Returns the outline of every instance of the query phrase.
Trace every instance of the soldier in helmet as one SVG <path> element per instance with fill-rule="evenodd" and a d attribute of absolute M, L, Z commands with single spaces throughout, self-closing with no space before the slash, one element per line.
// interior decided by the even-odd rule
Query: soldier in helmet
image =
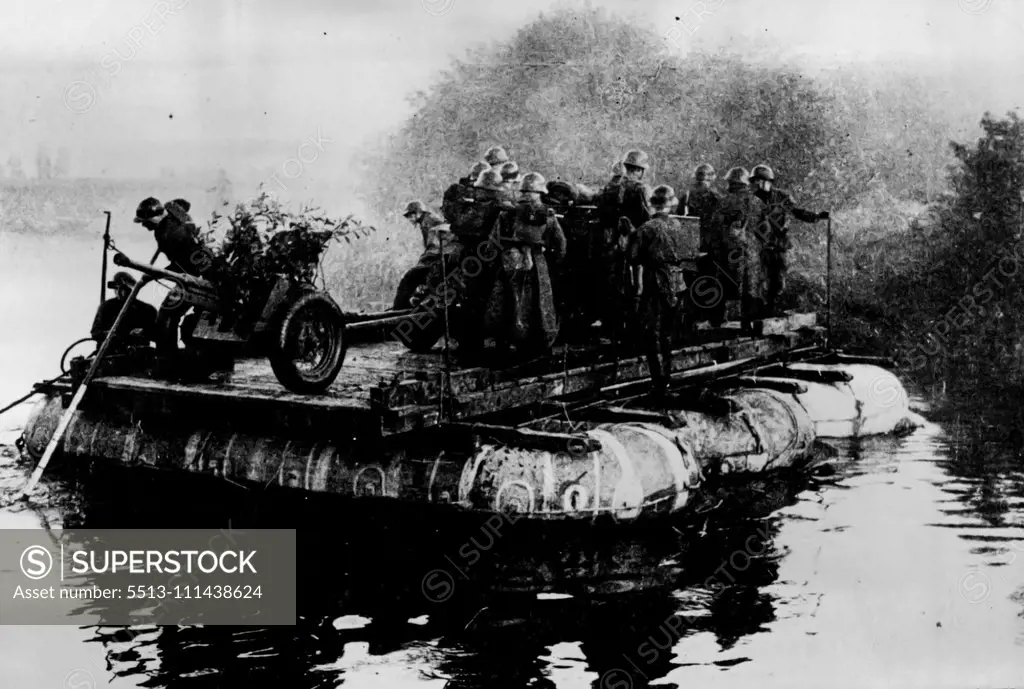
<path fill-rule="evenodd" d="M 458 340 L 460 356 L 473 357 L 481 352 L 484 338 L 480 323 L 483 317 L 495 275 L 498 252 L 493 247 L 493 230 L 502 214 L 515 208 L 509 192 L 503 183 L 500 171 L 492 167 L 482 172 L 475 184 L 476 199 L 458 219 L 458 223 L 452 225 L 451 229 L 461 248 L 460 265 L 473 265 L 473 270 L 467 269 L 460 272 L 462 299 L 462 317 L 454 324 L 453 333 Z"/>
<path fill-rule="evenodd" d="M 474 185 L 481 173 L 491 167 L 486 163 L 481 161 L 474 164 L 467 175 L 451 185 L 444 193 L 442 203 L 442 215 L 447 222 L 453 224 L 457 223 L 457 216 L 464 210 L 466 205 L 472 203 L 474 196 Z"/>
<path fill-rule="evenodd" d="M 739 299 L 741 303 L 741 318 L 744 329 L 750 330 L 753 320 L 761 310 L 763 301 L 759 254 L 758 225 L 762 218 L 764 206 L 751 191 L 747 169 L 735 166 L 726 174 L 727 190 L 711 216 L 710 231 L 717 237 L 718 247 L 715 256 L 717 288 L 702 290 L 702 294 L 694 294 L 694 299 L 700 304 L 707 300 L 706 307 L 710 309 L 712 325 L 719 325 L 724 319 L 725 299 Z"/>
<path fill-rule="evenodd" d="M 454 264 L 463 248 L 459 242 L 449 237 L 442 241 L 441 234 L 450 231 L 450 226 L 443 218 L 420 201 L 409 202 L 403 215 L 420 231 L 424 245 L 424 250 L 415 266 L 406 272 L 397 287 L 393 309 L 407 309 L 421 301 L 423 296 L 430 292 L 431 286 L 442 282 L 442 265 L 440 259 L 443 247 L 445 257 Z"/>
<path fill-rule="evenodd" d="M 769 166 L 763 164 L 755 166 L 751 174 L 751 179 L 757 188 L 754 194 L 764 205 L 761 227 L 763 231 L 761 251 L 762 275 L 764 280 L 765 316 L 776 316 L 778 295 L 784 290 L 788 268 L 787 253 L 791 246 L 791 242 L 788 236 L 788 224 L 790 215 L 803 222 L 811 223 L 830 217 L 828 212 L 815 213 L 796 206 L 792 197 L 789 193 L 773 187 L 774 174 Z"/>
<path fill-rule="evenodd" d="M 518 200 L 519 187 L 523 179 L 520 175 L 520 169 L 517 163 L 512 160 L 503 164 L 500 169 L 502 178 L 502 184 L 508 192 L 510 200 L 514 201 Z"/>
<path fill-rule="evenodd" d="M 520 200 L 514 209 L 505 211 L 495 225 L 495 243 L 501 247 L 501 255 L 484 323 L 485 331 L 495 336 L 500 350 L 505 350 L 511 345 L 515 346 L 518 354 L 533 355 L 549 352 L 558 334 L 558 324 L 551 280 L 549 261 L 560 262 L 566 252 L 566 238 L 553 209 L 544 204 L 541 197 L 548 193 L 547 182 L 541 174 L 533 172 L 523 176 Z"/>
<path fill-rule="evenodd" d="M 131 345 L 148 345 L 155 335 L 157 312 L 153 306 L 136 299 L 128 308 L 117 335 L 110 345 L 115 350 Z M 115 290 L 116 297 L 103 301 L 96 314 L 91 330 L 91 337 L 98 343 L 102 343 L 109 333 L 114 323 L 136 285 L 137 281 L 126 272 L 118 271 L 106 286 Z"/>
<path fill-rule="evenodd" d="M 416 200 L 408 204 L 403 215 L 408 220 L 420 231 L 426 252 L 435 254 L 439 245 L 436 228 L 446 223 L 443 218 L 425 205 L 422 201 Z"/>
<path fill-rule="evenodd" d="M 694 181 L 686 196 L 686 215 L 700 218 L 699 232 L 700 236 L 699 251 L 701 255 L 697 263 L 697 275 L 688 275 L 688 282 L 695 283 L 699 277 L 715 278 L 716 273 L 716 257 L 720 252 L 720 238 L 711 228 L 711 218 L 721 199 L 720 194 L 712 188 L 712 184 L 716 177 L 715 169 L 710 164 L 700 164 L 694 172 Z M 702 310 L 702 304 L 693 300 L 694 293 L 692 289 L 688 295 L 689 299 L 688 307 L 692 314 Z M 690 324 L 695 325 L 695 317 Z"/>
<path fill-rule="evenodd" d="M 602 301 L 602 324 L 613 343 L 632 345 L 634 340 L 626 336 L 630 329 L 630 311 L 627 295 L 632 274 L 629 270 L 625 258 L 625 240 L 632 228 L 640 227 L 651 218 L 650 191 L 642 180 L 649 165 L 649 158 L 645 152 L 633 149 L 623 158 L 624 176 L 617 182 L 610 182 L 598 197 L 598 214 L 603 231 L 602 248 L 605 288 L 599 297 Z"/>
<path fill-rule="evenodd" d="M 687 287 L 683 270 L 683 261 L 695 252 L 694 241 L 677 220 L 669 215 L 679 202 L 672 187 L 663 184 L 655 189 L 649 201 L 654 213 L 652 218 L 630 234 L 628 241 L 627 257 L 634 273 L 634 299 L 642 330 L 644 350 L 648 360 L 656 395 L 664 394 L 671 372 L 673 338 L 680 315 L 680 304 Z"/>
<path fill-rule="evenodd" d="M 694 183 L 687 192 L 685 203 L 687 211 L 686 215 L 702 218 L 710 216 L 721 196 L 711 187 L 716 177 L 716 172 L 710 164 L 702 164 L 696 168 L 694 175 Z"/>
<path fill-rule="evenodd" d="M 509 162 L 510 158 L 505 150 L 502 146 L 494 146 L 489 148 L 485 154 L 484 159 L 491 167 L 499 167 L 505 163 Z"/>

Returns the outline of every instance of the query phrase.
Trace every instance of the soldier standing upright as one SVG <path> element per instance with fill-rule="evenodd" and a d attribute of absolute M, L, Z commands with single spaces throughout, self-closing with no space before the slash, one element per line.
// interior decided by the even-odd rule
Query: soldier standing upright
<path fill-rule="evenodd" d="M 606 333 L 613 343 L 631 345 L 634 341 L 627 337 L 631 311 L 627 294 L 632 291 L 632 274 L 625 259 L 625 242 L 631 230 L 641 226 L 651 218 L 650 191 L 643 181 L 644 175 L 649 166 L 648 154 L 639 150 L 631 150 L 623 159 L 624 177 L 617 182 L 610 182 L 598 196 L 598 213 L 602 228 L 602 262 L 604 270 L 604 288 L 599 295 L 602 299 L 601 320 Z"/>
<path fill-rule="evenodd" d="M 716 325 L 724 320 L 726 299 L 739 299 L 741 304 L 741 320 L 744 329 L 750 330 L 753 320 L 760 312 L 763 300 L 757 223 L 761 222 L 764 206 L 753 194 L 749 182 L 749 173 L 743 167 L 734 167 L 726 174 L 727 190 L 711 217 L 710 231 L 718 237 L 719 246 L 715 259 L 720 296 L 714 300 L 711 322 Z"/>
<path fill-rule="evenodd" d="M 720 199 L 720 194 L 713 189 L 712 185 L 717 176 L 713 167 L 708 164 L 702 164 L 695 169 L 693 184 L 686 194 L 685 205 L 687 211 L 685 215 L 702 218 L 709 217 L 717 205 Z"/>
<path fill-rule="evenodd" d="M 553 209 L 548 207 L 540 198 L 548 193 L 546 181 L 540 173 L 529 173 L 523 179 L 521 197 L 515 208 L 504 212 L 494 227 L 496 242 L 501 248 L 501 259 L 498 267 L 484 324 L 487 331 L 495 336 L 500 350 L 515 344 L 518 354 L 541 354 L 549 350 L 558 335 L 558 323 L 552 286 L 549 260 L 556 264 L 566 253 L 566 238 Z"/>
<path fill-rule="evenodd" d="M 755 167 L 752 172 L 751 179 L 757 187 L 755 195 L 765 205 L 761 226 L 765 232 L 761 238 L 761 259 L 765 298 L 765 315 L 774 317 L 777 313 L 777 299 L 784 289 L 788 270 L 787 252 L 791 247 L 791 242 L 788 236 L 788 223 L 790 215 L 803 222 L 812 223 L 822 219 L 828 219 L 829 215 L 828 211 L 817 213 L 797 207 L 791 195 L 784 191 L 773 187 L 774 174 L 769 166 L 763 164 Z"/>
<path fill-rule="evenodd" d="M 697 274 L 688 276 L 688 283 L 696 285 L 700 278 L 707 278 L 706 282 L 716 276 L 716 258 L 720 253 L 721 237 L 711 228 L 711 219 L 721 200 L 721 195 L 711 187 L 716 177 L 715 169 L 710 164 L 700 164 L 695 171 L 693 184 L 685 196 L 686 215 L 700 218 L 699 231 L 700 238 L 699 251 L 701 255 L 697 262 Z M 704 292 L 702 287 L 688 291 L 688 305 L 691 314 L 706 312 L 707 307 L 712 306 L 700 297 L 710 294 Z"/>
<path fill-rule="evenodd" d="M 684 278 L 683 263 L 695 250 L 694 242 L 677 220 L 668 215 L 679 202 L 672 187 L 663 184 L 655 189 L 649 201 L 655 216 L 629 235 L 627 253 L 628 261 L 634 273 L 634 300 L 642 332 L 644 350 L 648 361 L 656 395 L 664 394 L 671 373 L 673 338 L 679 320 L 680 304 L 687 286 Z"/>
<path fill-rule="evenodd" d="M 483 343 L 483 331 L 480 327 L 497 268 L 497 262 L 501 247 L 495 246 L 492 232 L 501 214 L 515 208 L 510 192 L 503 186 L 500 171 L 492 167 L 481 174 L 475 185 L 477 195 L 474 204 L 459 219 L 459 223 L 451 228 L 461 248 L 460 264 L 467 267 L 458 275 L 462 283 L 463 297 L 460 322 L 455 324 L 455 336 L 458 340 L 460 355 L 474 356 L 482 351 Z"/>

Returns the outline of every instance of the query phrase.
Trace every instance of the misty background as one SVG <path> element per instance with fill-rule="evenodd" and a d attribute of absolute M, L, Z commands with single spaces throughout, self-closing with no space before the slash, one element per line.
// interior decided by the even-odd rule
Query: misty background
<path fill-rule="evenodd" d="M 208 175 L 219 166 L 245 187 L 267 178 L 319 130 L 332 141 L 329 153 L 302 175 L 293 191 L 342 197 L 353 173 L 348 161 L 353 149 L 401 123 L 412 111 L 406 97 L 430 85 L 455 56 L 480 43 L 505 40 L 551 5 L 542 1 L 394 0 L 366 3 L 308 0 L 288 4 L 261 0 L 95 0 L 85 3 L 62 0 L 8 0 L 0 5 L 0 90 L 0 163 L 13 153 L 21 157 L 27 175 L 35 174 L 37 147 L 68 150 L 70 176 L 121 178 L 152 177 L 169 168 L 180 175 Z M 967 131 L 985 109 L 1001 113 L 1020 105 L 1024 9 L 1009 1 L 868 0 L 856 3 L 833 0 L 804 0 L 767 4 L 753 0 L 715 0 L 711 2 L 610 0 L 599 4 L 663 35 L 677 29 L 676 51 L 729 49 L 752 61 L 791 62 L 809 71 L 838 66 L 888 76 L 896 69 L 918 75 L 943 96 L 951 127 Z M 78 81 L 94 89 L 94 103 L 83 113 L 68 108 L 85 106 L 85 88 Z"/>

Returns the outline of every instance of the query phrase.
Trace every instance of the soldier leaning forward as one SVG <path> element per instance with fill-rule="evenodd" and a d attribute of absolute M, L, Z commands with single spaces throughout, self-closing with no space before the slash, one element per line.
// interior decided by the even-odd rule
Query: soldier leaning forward
<path fill-rule="evenodd" d="M 548 192 L 545 179 L 538 173 L 529 173 L 522 180 L 520 201 L 514 209 L 503 213 L 494 230 L 496 244 L 501 246 L 501 257 L 484 322 L 485 331 L 496 338 L 500 351 L 514 344 L 518 353 L 537 355 L 549 351 L 558 334 L 558 324 L 548 261 L 559 262 L 565 254 L 566 238 L 553 210 L 541 202 L 541 195 Z"/>
<path fill-rule="evenodd" d="M 710 319 L 714 324 L 724 321 L 725 299 L 739 299 L 741 303 L 741 317 L 744 327 L 749 329 L 752 320 L 759 315 L 763 307 L 759 233 L 758 225 L 763 215 L 764 206 L 753 194 L 750 188 L 748 172 L 742 167 L 730 169 L 726 177 L 728 189 L 712 216 L 711 231 L 719 238 L 720 244 L 715 260 L 718 289 L 708 290 L 705 294 L 712 312 Z"/>
<path fill-rule="evenodd" d="M 764 280 L 765 306 L 765 315 L 776 316 L 777 298 L 784 289 L 788 268 L 787 253 L 791 246 L 791 242 L 788 236 L 788 223 L 790 215 L 803 222 L 812 223 L 829 217 L 828 212 L 817 213 L 797 207 L 791 195 L 779 189 L 773 188 L 774 176 L 773 171 L 766 165 L 757 165 L 751 173 L 751 179 L 757 188 L 755 194 L 765 207 L 760 225 L 764 231 L 760 239 L 762 245 L 761 250 L 762 274 Z"/>
<path fill-rule="evenodd" d="M 664 392 L 671 372 L 673 339 L 679 319 L 681 302 L 686 286 L 683 269 L 684 261 L 692 255 L 695 249 L 694 242 L 678 221 L 668 215 L 678 202 L 672 187 L 664 185 L 656 188 L 649 202 L 655 212 L 654 217 L 629 236 L 627 252 L 628 261 L 633 268 L 637 290 L 634 297 L 642 331 L 644 350 L 647 357 L 656 395 Z"/>
<path fill-rule="evenodd" d="M 406 309 L 414 306 L 432 291 L 437 291 L 438 284 L 443 284 L 442 267 L 449 271 L 458 264 L 459 255 L 462 250 L 461 245 L 450 236 L 450 226 L 438 215 L 419 200 L 409 203 L 404 215 L 421 233 L 424 249 L 417 264 L 405 274 L 399 284 L 393 305 L 393 309 Z M 442 266 L 441 259 L 442 244 L 447 265 Z M 448 235 L 442 242 L 442 233 Z"/>
<path fill-rule="evenodd" d="M 630 229 L 640 227 L 650 219 L 649 190 L 642 180 L 649 163 L 648 155 L 642 151 L 629 151 L 622 162 L 625 170 L 624 177 L 607 185 L 598 197 L 598 212 L 602 228 L 600 253 L 604 275 L 602 289 L 597 293 L 601 301 L 602 324 L 608 337 L 615 343 L 624 343 L 631 345 L 634 341 L 627 335 L 630 331 L 630 312 L 628 294 L 634 289 L 630 283 L 632 278 L 625 257 L 625 241 Z M 622 223 L 624 217 L 628 222 Z"/>

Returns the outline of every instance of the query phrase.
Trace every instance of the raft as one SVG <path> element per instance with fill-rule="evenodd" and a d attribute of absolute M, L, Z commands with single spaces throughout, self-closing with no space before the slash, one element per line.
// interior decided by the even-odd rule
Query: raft
<path fill-rule="evenodd" d="M 244 363 L 228 384 L 179 383 L 123 374 L 100 376 L 73 417 L 58 448 L 65 457 L 112 461 L 126 467 L 202 475 L 248 489 L 280 488 L 354 499 L 394 500 L 436 506 L 477 515 L 513 513 L 534 522 L 632 522 L 697 511 L 716 484 L 808 465 L 823 447 L 822 440 L 896 432 L 916 424 L 900 381 L 884 368 L 858 363 L 823 364 L 827 353 L 812 343 L 821 335 L 811 316 L 796 315 L 783 333 L 750 338 L 727 332 L 677 351 L 673 364 L 676 391 L 668 403 L 652 409 L 643 390 L 650 380 L 642 356 L 610 361 L 597 356 L 527 372 L 465 368 L 452 370 L 448 386 L 439 377 L 439 354 L 408 354 L 401 346 L 378 343 L 354 346 L 336 387 L 324 395 L 302 396 L 279 389 L 259 362 Z M 69 382 L 44 387 L 23 434 L 25 454 L 38 461 L 52 436 L 75 387 Z"/>

